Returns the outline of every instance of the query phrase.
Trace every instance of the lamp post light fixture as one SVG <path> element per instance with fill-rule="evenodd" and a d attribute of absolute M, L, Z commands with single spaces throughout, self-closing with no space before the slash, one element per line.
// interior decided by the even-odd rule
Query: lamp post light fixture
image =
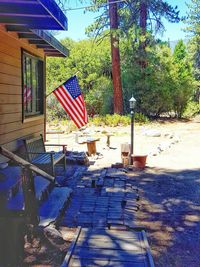
<path fill-rule="evenodd" d="M 129 101 L 130 107 L 131 123 L 131 142 L 130 161 L 132 165 L 132 157 L 134 149 L 134 111 L 136 104 L 136 99 L 132 96 L 130 100 Z"/>

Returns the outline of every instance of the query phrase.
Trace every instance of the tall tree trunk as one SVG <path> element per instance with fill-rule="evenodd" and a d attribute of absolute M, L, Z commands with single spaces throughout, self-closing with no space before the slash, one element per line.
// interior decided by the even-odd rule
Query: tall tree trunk
<path fill-rule="evenodd" d="M 122 86 L 121 79 L 120 60 L 119 43 L 119 39 L 115 32 L 118 28 L 118 18 L 117 7 L 117 3 L 112 3 L 117 0 L 109 0 L 110 4 L 109 5 L 110 27 L 111 33 L 111 42 L 112 62 L 112 69 L 113 87 L 114 93 L 113 91 L 114 99 L 114 113 L 122 114 L 123 112 L 123 103 Z"/>
<path fill-rule="evenodd" d="M 145 33 L 146 35 L 147 20 L 147 7 L 146 0 L 141 0 L 140 5 L 140 27 L 142 31 L 143 36 Z"/>
<path fill-rule="evenodd" d="M 142 69 L 143 69 L 147 66 L 146 55 L 146 50 L 145 52 L 146 46 L 146 37 L 147 19 L 147 5 L 146 0 L 141 0 L 140 5 L 140 23 L 141 33 L 140 50 L 140 64 Z"/>

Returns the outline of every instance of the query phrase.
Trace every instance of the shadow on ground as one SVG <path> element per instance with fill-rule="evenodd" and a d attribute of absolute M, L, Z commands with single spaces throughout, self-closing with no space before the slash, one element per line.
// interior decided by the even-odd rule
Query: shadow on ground
<path fill-rule="evenodd" d="M 178 267 L 187 267 L 185 266 L 195 267 L 200 266 L 199 242 L 200 238 L 200 169 L 192 170 L 174 171 L 152 168 L 147 168 L 144 171 L 132 174 L 133 181 L 140 191 L 141 197 L 141 206 L 140 210 L 137 214 L 137 221 L 138 225 L 142 225 L 146 228 L 150 243 L 151 249 L 153 253 L 156 266 L 163 267 L 169 266 Z"/>
<path fill-rule="evenodd" d="M 152 253 L 154 258 L 155 266 L 160 267 L 196 267 L 200 266 L 199 242 L 200 238 L 200 169 L 177 171 L 164 169 L 150 168 L 147 167 L 144 171 L 132 171 L 127 174 L 130 183 L 138 188 L 140 193 L 140 209 L 136 214 L 135 222 L 137 226 L 144 226 L 146 230 Z M 120 243 L 116 245 L 118 249 L 123 249 L 123 247 Z M 132 254 L 126 251 L 126 257 Z M 98 170 L 99 173 L 104 170 L 103 168 Z M 92 178 L 92 169 L 89 174 Z M 98 264 L 96 265 L 93 261 L 93 266 L 98 266 Z M 94 169 L 94 176 L 96 171 Z"/>

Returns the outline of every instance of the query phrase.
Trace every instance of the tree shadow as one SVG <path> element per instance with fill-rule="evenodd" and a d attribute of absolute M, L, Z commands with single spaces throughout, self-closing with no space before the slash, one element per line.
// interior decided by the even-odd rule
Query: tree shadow
<path fill-rule="evenodd" d="M 133 174 L 132 183 L 136 185 L 142 194 L 141 199 L 141 209 L 137 214 L 137 221 L 138 225 L 142 225 L 146 228 L 154 257 L 156 265 L 160 267 L 168 266 L 179 267 L 190 266 L 195 267 L 200 266 L 199 244 L 200 232 L 200 169 L 176 171 L 163 169 L 147 168 L 146 170 Z"/>

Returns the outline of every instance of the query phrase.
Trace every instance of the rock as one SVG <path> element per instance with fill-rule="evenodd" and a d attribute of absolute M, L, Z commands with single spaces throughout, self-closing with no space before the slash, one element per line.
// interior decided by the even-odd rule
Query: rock
<path fill-rule="evenodd" d="M 154 150 L 149 153 L 150 156 L 157 156 L 161 151 L 161 150 L 157 148 L 157 149 Z"/>
<path fill-rule="evenodd" d="M 52 225 L 49 226 L 45 228 L 44 229 L 44 235 L 51 243 L 57 245 L 55 244 L 60 245 L 65 243 L 65 241 L 63 239 L 62 234 Z"/>
<path fill-rule="evenodd" d="M 122 163 L 114 163 L 116 164 L 112 164 L 111 167 L 112 168 L 123 168 L 124 167 Z"/>
<path fill-rule="evenodd" d="M 81 152 L 71 151 L 67 151 L 66 156 L 66 160 L 72 162 L 77 163 L 83 165 L 89 165 L 89 160 L 86 154 L 87 153 Z"/>
<path fill-rule="evenodd" d="M 171 144 L 168 142 L 164 142 L 166 143 L 159 144 L 157 148 L 157 149 L 161 151 L 161 152 L 169 148 L 170 148 Z"/>
<path fill-rule="evenodd" d="M 144 130 L 144 135 L 151 137 L 160 137 L 161 135 L 161 134 L 158 130 L 152 129 L 148 129 L 150 130 Z"/>

